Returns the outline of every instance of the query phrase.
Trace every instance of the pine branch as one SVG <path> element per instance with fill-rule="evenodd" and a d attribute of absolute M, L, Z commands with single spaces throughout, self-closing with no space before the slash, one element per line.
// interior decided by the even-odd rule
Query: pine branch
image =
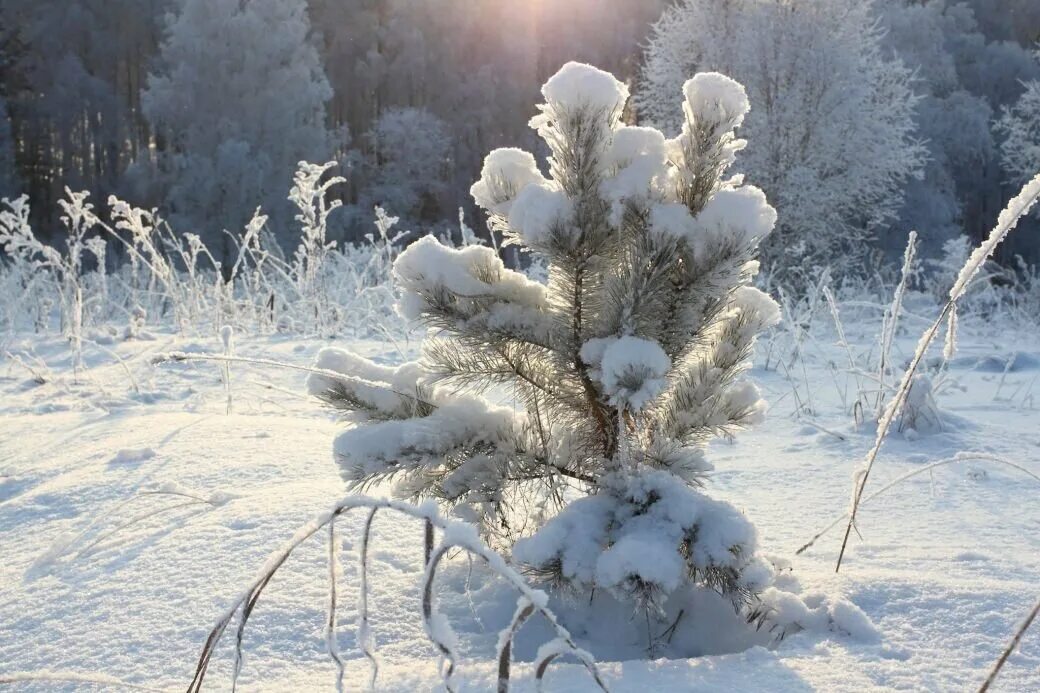
<path fill-rule="evenodd" d="M 736 314 L 712 331 L 710 347 L 690 356 L 665 397 L 662 405 L 654 414 L 657 426 L 669 437 L 696 445 L 702 445 L 711 437 L 731 433 L 745 426 L 754 411 L 752 407 L 727 408 L 727 393 L 746 369 L 753 346 L 754 333 L 745 315 Z"/>
<path fill-rule="evenodd" d="M 552 347 L 548 334 L 540 334 L 536 331 L 525 331 L 518 329 L 516 325 L 500 324 L 490 325 L 488 319 L 495 307 L 512 305 L 493 296 L 481 295 L 461 296 L 440 288 L 434 291 L 414 290 L 426 303 L 420 322 L 429 328 L 442 331 L 455 336 L 482 341 L 508 341 L 521 344 L 528 344 L 548 349 Z M 530 323 L 544 322 L 549 325 L 549 317 L 527 306 L 511 306 L 527 318 Z"/>
<path fill-rule="evenodd" d="M 673 295 L 671 280 L 682 257 L 679 240 L 657 233 L 651 233 L 648 224 L 648 212 L 644 209 L 630 202 L 625 208 L 620 229 L 624 238 L 617 261 L 618 269 L 605 286 L 604 325 L 599 332 L 605 335 L 628 334 L 661 341 L 672 327 L 660 317 L 675 309 L 677 297 Z"/>
<path fill-rule="evenodd" d="M 574 284 L 572 322 L 572 357 L 574 366 L 579 374 L 587 404 L 592 415 L 596 422 L 602 443 L 603 456 L 612 460 L 616 451 L 616 442 L 608 408 L 601 403 L 598 393 L 581 358 L 580 352 L 584 341 L 583 336 L 583 282 L 585 269 L 579 265 L 575 273 Z"/>
<path fill-rule="evenodd" d="M 537 396 L 544 396 L 547 406 L 556 411 L 567 409 L 572 416 L 584 412 L 584 399 L 571 371 L 555 368 L 552 352 L 530 345 L 505 342 L 489 343 L 459 338 L 428 341 L 424 348 L 426 367 L 434 381 L 452 384 L 476 393 L 480 393 L 497 384 L 513 385 L 524 403 L 530 405 Z"/>
<path fill-rule="evenodd" d="M 669 303 L 660 321 L 666 329 L 661 345 L 674 361 L 679 361 L 692 350 L 703 346 L 703 335 L 725 307 L 730 293 L 738 286 L 749 282 L 751 277 L 746 265 L 753 256 L 753 248 L 727 240 L 710 242 L 699 258 L 687 247 L 680 248 L 681 258 L 675 265 Z"/>
<path fill-rule="evenodd" d="M 437 407 L 429 399 L 429 394 L 419 387 L 414 394 L 397 393 L 401 400 L 401 407 L 391 411 L 377 407 L 370 401 L 360 396 L 350 387 L 342 381 L 335 381 L 325 390 L 315 395 L 322 403 L 336 410 L 353 413 L 360 412 L 375 420 L 401 420 L 417 417 L 429 416 Z"/>

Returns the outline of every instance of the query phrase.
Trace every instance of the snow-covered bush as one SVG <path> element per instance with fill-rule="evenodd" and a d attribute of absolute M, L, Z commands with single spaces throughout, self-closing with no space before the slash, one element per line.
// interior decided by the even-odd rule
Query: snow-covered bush
<path fill-rule="evenodd" d="M 73 351 L 73 363 L 76 368 L 82 367 L 82 346 L 86 316 L 85 305 L 86 299 L 83 272 L 84 252 L 89 250 L 87 235 L 98 226 L 99 222 L 88 199 L 89 192 L 75 193 L 66 188 L 66 199 L 58 201 L 63 213 L 61 220 L 67 233 L 65 253 L 38 240 L 29 224 L 30 208 L 27 195 L 13 201 L 0 199 L 0 247 L 13 261 L 13 275 L 20 276 L 23 289 L 22 298 L 29 298 L 32 292 L 40 288 L 39 283 L 49 283 L 59 301 L 62 333 L 69 338 Z M 14 317 L 7 319 L 14 328 Z M 11 301 L 17 305 L 20 301 L 16 298 Z M 95 244 L 95 255 L 100 254 Z"/>
<path fill-rule="evenodd" d="M 258 209 L 240 233 L 227 233 L 228 260 L 219 260 L 198 234 L 177 232 L 155 210 L 137 208 L 115 196 L 109 198 L 107 214 L 95 213 L 86 193 L 69 193 L 61 204 L 70 228 L 67 249 L 41 243 L 31 227 L 28 197 L 0 201 L 0 248 L 7 258 L 0 262 L 0 277 L 11 299 L 0 303 L 0 324 L 12 334 L 29 328 L 42 333 L 53 328 L 52 308 L 59 307 L 60 330 L 74 341 L 92 332 L 136 338 L 153 337 L 146 327 L 172 328 L 184 334 L 211 334 L 228 324 L 246 333 L 267 334 L 276 331 L 308 334 L 394 337 L 404 330 L 404 322 L 394 314 L 395 288 L 390 274 L 399 241 L 409 232 L 393 230 L 398 220 L 377 209 L 375 234 L 367 234 L 365 243 L 338 248 L 327 236 L 328 217 L 340 204 L 329 197 L 329 188 L 343 179 L 328 175 L 329 166 L 301 162 L 290 197 L 297 206 L 300 238 L 298 251 L 287 260 L 272 235 L 268 217 Z M 108 270 L 111 246 L 123 251 L 124 262 Z M 91 255 L 96 269 L 89 269 Z"/>
<path fill-rule="evenodd" d="M 39 241 L 33 233 L 29 218 L 30 207 L 27 195 L 14 200 L 0 199 L 0 249 L 6 254 L 6 261 L 0 261 L 0 271 L 9 290 L 4 293 L 7 298 L 2 304 L 1 320 L 12 333 L 19 328 L 19 317 L 26 316 L 36 330 L 46 326 L 45 321 L 39 312 L 41 306 L 47 305 L 48 311 L 54 302 L 57 274 L 63 265 L 62 255 L 52 247 Z"/>
<path fill-rule="evenodd" d="M 766 270 L 788 281 L 811 282 L 815 268 L 833 265 L 844 273 L 862 272 L 867 243 L 875 229 L 900 209 L 905 182 L 922 168 L 925 150 L 913 137 L 915 102 L 911 72 L 897 60 L 887 58 L 882 50 L 883 31 L 872 14 L 872 3 L 859 0 L 790 0 L 683 0 L 667 10 L 653 30 L 646 54 L 641 87 L 636 97 L 639 115 L 668 132 L 677 132 L 684 118 L 671 95 L 695 72 L 710 69 L 724 72 L 745 84 L 753 107 L 741 131 L 751 142 L 737 169 L 750 173 L 780 211 L 777 229 L 761 247 Z"/>
<path fill-rule="evenodd" d="M 513 558 L 537 574 L 579 589 L 597 588 L 655 609 L 672 593 L 692 585 L 714 589 L 744 607 L 771 583 L 772 567 L 758 555 L 754 528 L 735 506 L 710 498 L 700 489 L 710 468 L 702 452 L 708 440 L 758 421 L 766 407 L 756 387 L 744 379 L 755 335 L 780 318 L 776 303 L 749 284 L 758 270 L 754 252 L 777 218 L 761 191 L 725 174 L 744 143 L 733 134 L 749 108 L 743 86 L 719 73 L 698 74 L 684 85 L 682 133 L 670 141 L 655 129 L 623 125 L 620 118 L 629 90 L 611 75 L 584 64 L 568 63 L 544 85 L 540 113 L 531 122 L 550 150 L 547 179 L 531 154 L 513 148 L 491 151 L 472 194 L 507 240 L 548 261 L 549 279 L 544 285 L 506 267 L 493 249 L 477 245 L 454 250 L 427 236 L 406 249 L 394 264 L 401 314 L 430 328 L 420 360 L 391 368 L 334 347 L 320 352 L 316 366 L 343 375 L 313 374 L 310 393 L 361 420 L 338 437 L 333 447 L 343 476 L 354 489 L 394 478 L 400 498 L 435 498 L 480 526 L 487 537 L 513 549 Z M 499 405 L 486 393 L 505 389 L 523 410 Z"/>
<path fill-rule="evenodd" d="M 320 332 L 324 333 L 320 323 L 329 313 L 329 307 L 323 299 L 327 298 L 327 293 L 319 284 L 325 277 L 325 262 L 330 250 L 335 249 L 336 243 L 327 239 L 328 221 L 330 214 L 341 206 L 341 200 L 328 200 L 328 192 L 332 187 L 346 182 L 345 178 L 338 176 L 326 177 L 326 173 L 335 166 L 335 162 L 318 165 L 301 162 L 294 177 L 294 184 L 290 191 L 289 198 L 298 210 L 296 218 L 301 227 L 301 239 L 293 258 L 293 275 L 301 300 L 309 305 L 305 312 L 313 313 Z"/>

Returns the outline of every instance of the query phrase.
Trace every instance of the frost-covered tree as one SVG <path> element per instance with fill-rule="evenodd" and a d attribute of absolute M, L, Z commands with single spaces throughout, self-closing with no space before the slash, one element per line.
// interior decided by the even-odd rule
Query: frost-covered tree
<path fill-rule="evenodd" d="M 908 181 L 901 210 L 880 235 L 882 244 L 893 258 L 902 250 L 909 229 L 917 230 L 920 236 L 923 255 L 936 256 L 945 242 L 962 234 L 964 192 L 959 188 L 963 177 L 959 174 L 969 166 L 972 171 L 987 166 L 995 150 L 989 128 L 992 112 L 985 99 L 963 89 L 952 47 L 955 40 L 962 37 L 962 22 L 946 14 L 945 0 L 918 3 L 905 0 L 890 0 L 879 7 L 885 30 L 884 45 L 915 71 L 914 88 L 920 99 L 916 111 L 916 132 L 929 151 L 922 178 Z"/>
<path fill-rule="evenodd" d="M 997 128 L 1004 138 L 1000 146 L 1001 157 L 1004 168 L 1013 183 L 1020 184 L 1031 179 L 1040 169 L 1040 80 L 1026 83 L 1025 91 L 1017 102 L 1004 110 L 997 124 Z"/>
<path fill-rule="evenodd" d="M 672 133 L 682 124 L 682 114 L 670 97 L 694 72 L 717 69 L 745 84 L 753 107 L 742 131 L 751 143 L 738 168 L 753 175 L 779 210 L 778 229 L 762 247 L 769 271 L 794 275 L 810 273 L 815 266 L 838 263 L 845 269 L 854 269 L 875 229 L 899 209 L 906 180 L 919 172 L 925 151 L 913 138 L 915 96 L 911 89 L 911 73 L 897 60 L 885 58 L 881 48 L 882 31 L 872 13 L 871 3 L 858 0 L 683 0 L 666 11 L 655 27 L 648 45 L 637 102 L 640 117 Z"/>
<path fill-rule="evenodd" d="M 306 0 L 184 0 L 171 20 L 161 50 L 159 71 L 150 76 L 142 100 L 145 113 L 162 138 L 158 159 L 173 223 L 179 229 L 196 233 L 217 253 L 225 229 L 239 229 L 249 221 L 258 205 L 262 205 L 281 241 L 289 243 L 291 212 L 284 192 L 300 160 L 326 160 L 338 146 L 326 125 L 325 104 L 332 95 L 315 48 L 311 42 Z"/>
<path fill-rule="evenodd" d="M 446 181 L 451 162 L 452 141 L 446 123 L 425 109 L 409 108 L 393 108 L 382 114 L 366 137 L 369 150 L 364 173 L 366 184 L 359 197 L 362 211 L 370 216 L 375 206 L 380 206 L 402 216 L 405 220 L 426 223 L 444 220 L 445 210 L 441 202 L 447 188 Z"/>
<path fill-rule="evenodd" d="M 745 375 L 755 336 L 780 318 L 776 303 L 749 284 L 757 271 L 756 247 L 773 228 L 777 216 L 760 190 L 726 174 L 744 143 L 733 134 L 749 109 L 745 91 L 737 82 L 717 73 L 698 74 L 675 92 L 684 94 L 682 131 L 670 141 L 658 130 L 621 123 L 629 89 L 609 74 L 584 64 L 568 63 L 541 89 L 545 101 L 532 123 L 550 152 L 546 178 L 530 153 L 517 149 L 492 150 L 471 193 L 506 239 L 543 259 L 549 267 L 546 285 L 506 268 L 495 251 L 482 245 L 453 249 L 428 236 L 408 247 L 394 263 L 402 314 L 430 328 L 420 361 L 389 368 L 335 347 L 321 351 L 309 390 L 329 404 L 360 418 L 357 426 L 339 435 L 333 447 L 343 476 L 354 489 L 393 479 L 401 498 L 435 498 L 482 527 L 486 536 L 512 548 L 514 559 L 536 573 L 579 589 L 599 588 L 650 607 L 682 587 L 706 586 L 746 606 L 771 579 L 771 567 L 757 555 L 755 531 L 738 509 L 699 490 L 710 468 L 702 450 L 709 440 L 751 424 L 762 416 L 766 405 Z M 487 391 L 512 393 L 521 408 L 495 405 Z"/>
<path fill-rule="evenodd" d="M 901 250 L 908 229 L 917 229 L 921 235 L 923 255 L 937 256 L 944 242 L 965 233 L 977 237 L 988 232 L 994 207 L 1003 204 L 1001 185 L 1006 177 L 1000 171 L 999 152 L 991 128 L 993 117 L 1006 104 L 1015 102 L 1022 90 L 1022 83 L 1036 78 L 1038 66 L 1032 62 L 1027 49 L 1009 41 L 995 41 L 981 30 L 972 8 L 956 0 L 887 0 L 877 5 L 885 31 L 884 45 L 915 72 L 914 88 L 920 99 L 916 114 L 917 134 L 929 151 L 923 178 L 908 182 L 902 210 L 888 226 L 890 233 L 881 235 L 892 255 Z"/>

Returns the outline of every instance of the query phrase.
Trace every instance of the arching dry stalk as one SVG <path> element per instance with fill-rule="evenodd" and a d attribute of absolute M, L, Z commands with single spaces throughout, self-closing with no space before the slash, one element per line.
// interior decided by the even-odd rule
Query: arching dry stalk
<path fill-rule="evenodd" d="M 534 610 L 534 605 L 524 597 L 519 597 L 517 604 L 517 608 L 510 623 L 500 634 L 498 648 L 498 682 L 497 689 L 498 693 L 508 693 L 510 676 L 512 649 L 512 642 L 520 628 Z"/>
<path fill-rule="evenodd" d="M 535 665 L 535 671 L 537 690 L 540 693 L 544 690 L 544 678 L 550 664 L 562 654 L 566 651 L 566 645 L 557 639 L 540 647 L 536 656 Z"/>
<path fill-rule="evenodd" d="M 1040 600 L 1038 600 L 1030 613 L 1015 634 L 996 663 L 985 681 L 979 689 L 979 693 L 986 693 L 989 689 L 996 679 L 1007 660 L 1018 645 L 1021 639 L 1032 623 L 1040 613 Z"/>
<path fill-rule="evenodd" d="M 451 693 L 455 692 L 453 677 L 455 672 L 456 656 L 453 645 L 455 639 L 454 634 L 444 617 L 435 611 L 434 598 L 434 579 L 438 565 L 451 546 L 447 544 L 442 544 L 427 563 L 424 579 L 422 606 L 424 624 L 428 637 L 438 650 L 443 658 L 443 664 L 440 668 L 443 681 L 447 690 Z"/>
<path fill-rule="evenodd" d="M 544 676 L 549 665 L 558 657 L 559 653 L 553 652 L 538 661 L 536 668 L 536 678 L 539 692 L 543 691 L 543 684 Z"/>
<path fill-rule="evenodd" d="M 359 580 L 360 580 L 358 617 L 359 621 L 358 634 L 358 642 L 366 658 L 370 661 L 372 670 L 370 682 L 370 688 L 374 689 L 378 673 L 379 663 L 376 657 L 369 624 L 368 601 L 368 550 L 372 525 L 379 508 L 372 508 L 364 524 L 360 548 Z"/>
<path fill-rule="evenodd" d="M 1040 482 L 1040 476 L 1020 465 L 993 455 L 981 453 L 959 453 L 953 457 L 938 461 L 914 470 L 899 477 L 874 493 L 862 499 L 860 505 L 864 504 L 883 494 L 901 483 L 926 472 L 930 472 L 939 467 L 959 462 L 972 461 L 980 461 L 997 463 L 1013 468 L 1027 475 Z M 848 517 L 848 513 L 844 513 L 818 532 L 805 544 L 796 551 L 795 555 L 800 555 L 810 548 L 824 535 Z"/>
<path fill-rule="evenodd" d="M 344 663 L 340 654 L 336 632 L 337 594 L 336 574 L 338 567 L 338 555 L 335 528 L 335 519 L 328 522 L 328 558 L 329 580 L 329 608 L 326 626 L 326 639 L 327 649 L 337 668 L 336 693 L 343 693 Z"/>
<path fill-rule="evenodd" d="M 332 525 L 337 518 L 355 508 L 368 508 L 369 512 L 362 539 L 362 562 L 366 562 L 372 519 L 378 510 L 391 509 L 424 522 L 424 553 L 426 557 L 423 596 L 423 618 L 433 643 L 448 660 L 448 665 L 442 672 L 449 687 L 455 668 L 450 625 L 434 608 L 434 580 L 439 563 L 452 548 L 459 548 L 483 560 L 490 570 L 511 585 L 532 610 L 521 619 L 516 616 L 501 636 L 511 638 L 528 616 L 536 612 L 545 618 L 557 636 L 552 642 L 555 656 L 536 665 L 539 680 L 551 660 L 560 654 L 569 654 L 578 659 L 601 691 L 609 691 L 592 656 L 577 646 L 570 634 L 548 608 L 546 594 L 530 587 L 521 575 L 507 564 L 504 558 L 485 545 L 469 525 L 440 518 L 434 506 L 417 507 L 399 501 L 353 496 L 340 501 L 328 511 L 300 528 L 282 548 L 272 554 L 249 586 L 223 614 L 209 634 L 200 655 L 187 693 L 200 693 L 215 650 L 236 615 L 238 619 L 235 636 L 235 653 L 232 674 L 232 690 L 236 685 L 242 666 L 242 644 L 246 625 L 266 586 L 296 548 L 323 529 Z M 326 626 L 328 634 L 335 617 L 334 586 L 330 591 L 330 614 Z M 334 529 L 329 529 L 330 557 L 334 557 Z M 367 622 L 367 600 L 359 611 L 363 623 Z M 434 548 L 435 529 L 443 533 L 442 542 Z M 363 567 L 364 582 L 361 599 L 366 601 L 367 575 Z M 365 653 L 375 665 L 374 647 Z"/>
<path fill-rule="evenodd" d="M 432 522 L 428 518 L 424 524 L 424 566 L 429 564 L 433 550 L 434 538 L 434 527 Z"/>
<path fill-rule="evenodd" d="M 874 443 L 867 455 L 863 467 L 857 472 L 847 526 L 834 571 L 839 572 L 862 498 L 865 487 L 883 442 L 904 404 L 915 374 L 929 347 L 949 315 L 966 292 L 970 282 L 1023 215 L 1027 214 L 1040 196 L 1040 173 L 1024 186 L 1018 195 L 1011 200 L 999 216 L 997 223 L 987 238 L 970 255 L 949 294 L 949 299 L 943 307 L 939 316 L 923 335 L 893 397 L 881 414 Z"/>

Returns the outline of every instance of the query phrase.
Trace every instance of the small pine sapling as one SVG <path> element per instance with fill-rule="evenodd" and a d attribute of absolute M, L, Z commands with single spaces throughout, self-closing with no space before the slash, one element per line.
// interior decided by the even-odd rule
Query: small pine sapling
<path fill-rule="evenodd" d="M 622 124 L 628 89 L 613 76 L 587 65 L 568 63 L 542 87 L 545 102 L 531 122 L 550 150 L 546 178 L 530 153 L 511 148 L 492 151 L 471 194 L 489 214 L 492 231 L 546 263 L 549 277 L 545 285 L 505 267 L 496 250 L 477 244 L 454 250 L 427 236 L 408 247 L 394 262 L 401 314 L 430 328 L 419 361 L 389 368 L 335 347 L 320 352 L 309 391 L 357 421 L 333 445 L 343 476 L 354 489 L 393 479 L 397 496 L 412 500 L 433 497 L 480 526 L 486 538 L 512 550 L 513 560 L 536 574 L 580 590 L 599 588 L 654 610 L 676 589 L 692 585 L 716 590 L 741 607 L 752 607 L 772 579 L 772 567 L 757 554 L 755 529 L 734 505 L 709 498 L 701 489 L 711 468 L 702 451 L 711 438 L 732 433 L 760 419 L 766 408 L 757 388 L 744 379 L 756 334 L 780 320 L 777 303 L 750 285 L 758 269 L 755 250 L 777 220 L 762 191 L 725 174 L 745 143 L 734 134 L 749 108 L 743 86 L 719 73 L 698 74 L 684 85 L 685 126 L 671 141 L 655 129 Z M 517 407 L 496 406 L 489 395 L 512 396 Z"/>

